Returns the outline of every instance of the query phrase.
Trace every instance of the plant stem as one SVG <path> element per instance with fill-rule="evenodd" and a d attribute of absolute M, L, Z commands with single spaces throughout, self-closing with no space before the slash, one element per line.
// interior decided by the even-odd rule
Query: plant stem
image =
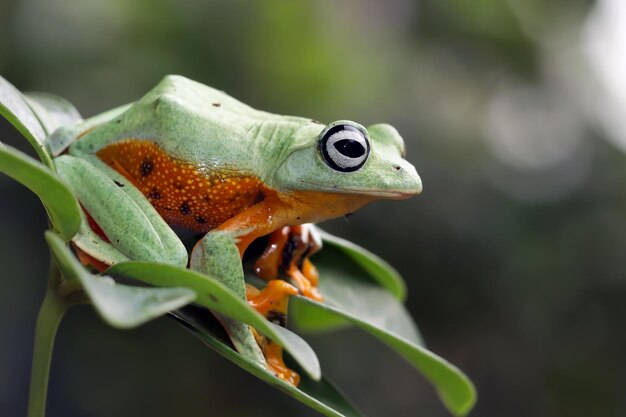
<path fill-rule="evenodd" d="M 60 274 L 55 264 L 51 263 L 49 282 L 49 287 L 38 315 L 35 332 L 34 349 L 31 375 L 28 410 L 28 417 L 45 417 L 45 411 L 50 366 L 56 333 L 61 320 L 65 312 L 71 303 L 64 299 L 56 292 L 55 288 L 60 280 Z"/>

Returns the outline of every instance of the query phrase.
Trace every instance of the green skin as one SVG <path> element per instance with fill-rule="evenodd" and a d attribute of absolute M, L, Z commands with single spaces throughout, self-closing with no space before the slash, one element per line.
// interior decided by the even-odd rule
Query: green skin
<path fill-rule="evenodd" d="M 341 172 L 332 168 L 324 161 L 318 145 L 320 133 L 327 127 L 311 119 L 277 115 L 253 109 L 220 91 L 179 76 L 167 76 L 155 88 L 134 104 L 118 108 L 57 131 L 49 138 L 48 147 L 55 156 L 68 151 L 54 160 L 58 172 L 72 187 L 81 203 L 105 232 L 111 243 L 105 242 L 91 230 L 85 221 L 73 242 L 85 252 L 109 265 L 128 260 L 154 261 L 187 267 L 188 255 L 181 241 L 141 192 L 124 177 L 101 161 L 94 153 L 119 140 L 135 139 L 152 141 L 168 154 L 207 173 L 226 170 L 251 174 L 261 179 L 266 186 L 284 195 L 300 191 L 311 191 L 367 197 L 369 201 L 380 198 L 404 198 L 421 192 L 421 181 L 413 166 L 403 159 L 404 142 L 395 129 L 387 124 L 376 124 L 367 128 L 350 121 L 339 121 L 332 124 L 343 123 L 356 127 L 369 139 L 370 153 L 363 166 L 352 172 Z M 189 264 L 191 268 L 218 279 L 245 299 L 245 286 L 237 239 L 251 230 L 209 231 L 193 250 Z M 237 349 L 262 365 L 266 362 L 248 326 L 221 318 Z M 327 211 L 317 214 L 315 210 L 302 217 L 300 223 L 315 222 L 347 213 Z M 288 224 L 285 220 L 270 226 L 274 230 Z M 87 131 L 78 142 L 77 136 Z"/>

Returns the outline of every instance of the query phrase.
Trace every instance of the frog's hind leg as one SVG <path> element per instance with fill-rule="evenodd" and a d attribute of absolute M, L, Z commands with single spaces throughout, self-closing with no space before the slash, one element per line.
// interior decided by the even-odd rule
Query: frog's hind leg
<path fill-rule="evenodd" d="M 266 317 L 284 326 L 286 318 L 288 295 L 297 293 L 297 289 L 286 282 L 278 280 L 261 291 L 245 284 L 239 248 L 235 232 L 215 230 L 208 233 L 202 240 L 197 243 L 192 252 L 190 263 L 191 268 L 217 279 L 228 287 L 243 299 L 247 299 L 249 303 Z M 282 349 L 279 345 L 263 336 L 246 324 L 215 314 L 218 319 L 224 326 L 232 342 L 239 353 L 271 371 L 278 377 L 294 385 L 298 384 L 300 376 L 285 365 L 282 358 Z"/>
<path fill-rule="evenodd" d="M 130 259 L 165 263 L 184 267 L 187 263 L 187 253 L 181 241 L 141 193 L 127 180 L 114 170 L 99 162 L 67 155 L 63 155 L 55 160 L 55 165 L 60 176 L 70 185 L 86 213 L 79 233 L 73 240 L 76 246 L 88 255 L 107 265 Z M 105 236 L 100 236 L 89 225 L 89 215 L 102 231 Z"/>
<path fill-rule="evenodd" d="M 193 269 L 219 280 L 243 299 L 247 299 L 249 304 L 270 320 L 280 325 L 285 325 L 287 312 L 288 296 L 297 294 L 297 289 L 285 281 L 276 281 L 267 285 L 262 291 L 245 284 L 241 257 L 248 245 L 256 238 L 272 231 L 275 227 L 271 220 L 278 221 L 279 215 L 263 202 L 249 208 L 209 233 L 197 243 L 191 253 L 190 266 Z M 299 382 L 299 376 L 285 365 L 282 358 L 282 347 L 263 336 L 246 324 L 216 315 L 224 325 L 236 349 L 243 355 L 265 367 L 278 377 L 294 385 Z"/>
<path fill-rule="evenodd" d="M 297 289 L 287 282 L 280 280 L 271 280 L 262 291 L 246 283 L 246 296 L 249 304 L 263 315 L 270 321 L 285 328 L 287 319 L 288 299 L 289 295 L 297 295 Z M 266 360 L 268 367 L 280 378 L 290 383 L 295 386 L 299 385 L 300 377 L 297 373 L 286 366 L 283 359 L 282 348 L 276 343 L 252 329 L 253 334 L 257 343 L 261 349 Z"/>
<path fill-rule="evenodd" d="M 267 246 L 265 250 L 255 263 L 255 272 L 262 278 L 268 281 L 278 278 L 281 270 L 292 279 L 295 285 L 303 296 L 318 301 L 324 300 L 317 288 L 319 277 L 317 270 L 310 260 L 310 256 L 321 248 L 321 238 L 312 224 L 304 224 L 296 226 L 286 226 L 270 234 Z"/>

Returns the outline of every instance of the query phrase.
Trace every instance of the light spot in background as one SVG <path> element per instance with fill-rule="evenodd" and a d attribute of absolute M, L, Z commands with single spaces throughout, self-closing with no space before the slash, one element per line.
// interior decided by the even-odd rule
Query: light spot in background
<path fill-rule="evenodd" d="M 571 157 L 582 141 L 584 129 L 573 110 L 556 92 L 544 88 L 540 90 L 530 87 L 505 85 L 495 90 L 488 106 L 485 124 L 486 143 L 495 156 L 504 162 L 521 169 L 544 169 Z"/>
<path fill-rule="evenodd" d="M 569 160 L 542 170 L 534 170 L 524 171 L 513 169 L 509 166 L 499 165 L 489 165 L 485 170 L 488 181 L 502 191 L 518 200 L 536 204 L 553 202 L 564 198 L 570 193 L 575 191 L 582 185 L 589 174 L 591 164 L 587 153 L 582 153 L 578 158 Z"/>
<path fill-rule="evenodd" d="M 600 85 L 593 105 L 589 106 L 594 116 L 604 129 L 609 139 L 622 149 L 626 151 L 626 2 L 622 0 L 599 0 L 590 13 L 583 31 L 582 51 L 587 60 L 590 67 L 597 77 Z"/>
<path fill-rule="evenodd" d="M 527 200 L 547 200 L 556 198 L 575 188 L 584 177 L 584 172 L 580 149 L 585 132 L 583 122 L 579 120 L 577 111 L 554 89 L 504 83 L 494 90 L 487 107 L 484 127 L 485 135 L 485 145 L 503 165 L 489 172 L 489 177 L 492 182 L 512 195 Z"/>

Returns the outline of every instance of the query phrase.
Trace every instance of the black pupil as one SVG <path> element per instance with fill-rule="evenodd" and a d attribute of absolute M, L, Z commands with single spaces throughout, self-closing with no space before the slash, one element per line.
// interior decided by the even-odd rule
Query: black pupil
<path fill-rule="evenodd" d="M 343 155 L 352 158 L 357 158 L 362 156 L 366 152 L 363 146 L 360 142 L 350 139 L 344 139 L 338 141 L 334 143 L 334 147 Z"/>

